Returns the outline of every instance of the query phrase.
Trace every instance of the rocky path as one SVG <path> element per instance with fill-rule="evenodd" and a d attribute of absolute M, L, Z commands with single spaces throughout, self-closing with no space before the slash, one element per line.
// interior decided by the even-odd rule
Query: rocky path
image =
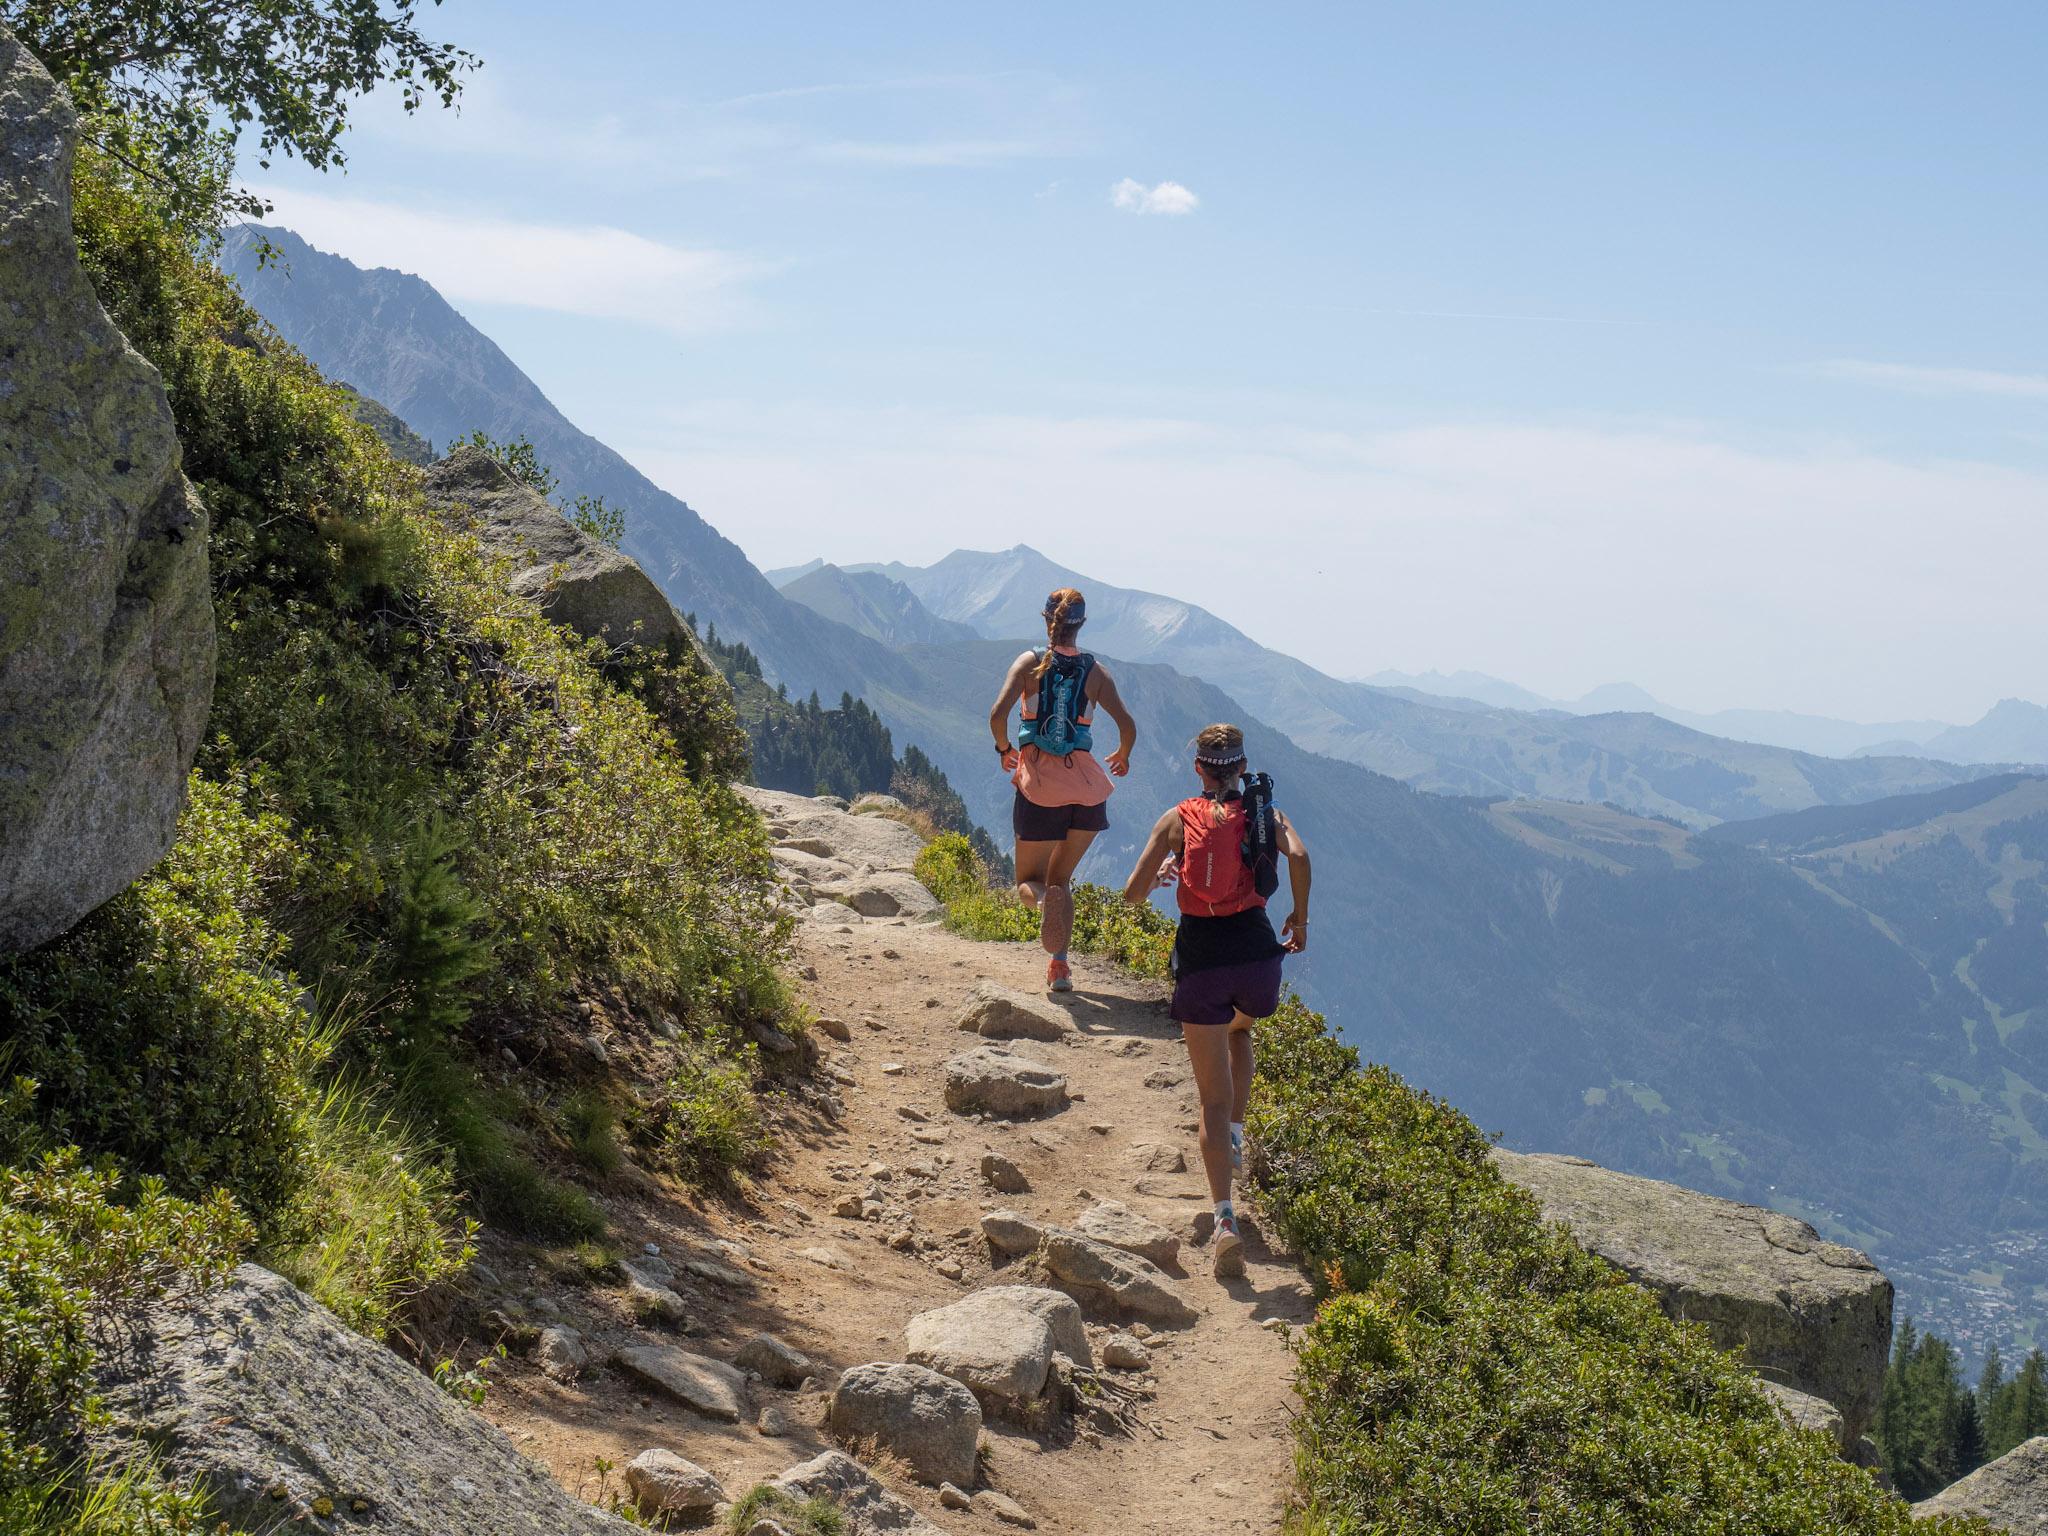
<path fill-rule="evenodd" d="M 965 941 L 902 909 L 923 905 L 901 873 L 916 840 L 904 827 L 797 797 L 761 795 L 802 911 L 799 961 L 820 1057 L 809 1100 L 787 1118 L 770 1174 L 741 1202 L 695 1201 L 648 1181 L 613 1205 L 615 1231 L 658 1249 L 632 1289 L 563 1290 L 537 1264 L 527 1283 L 533 1322 L 573 1321 L 591 1357 L 580 1370 L 515 1359 L 492 1390 L 484 1411 L 569 1487 L 589 1495 L 648 1448 L 669 1450 L 710 1473 L 730 1496 L 840 1445 L 827 1429 L 832 1387 L 852 1367 L 908 1359 L 912 1319 L 992 1287 L 1050 1283 L 1081 1298 L 1097 1378 L 1082 1381 L 1080 1418 L 1040 1400 L 1002 1410 L 1018 1361 L 965 1359 L 991 1347 L 979 1333 L 951 1347 L 948 1319 L 919 1323 L 921 1355 L 978 1384 L 987 1416 L 971 1506 L 957 1509 L 887 1455 L 867 1464 L 905 1504 L 858 1521 L 870 1529 L 1009 1530 L 1025 1519 L 1046 1532 L 1270 1532 L 1278 1527 L 1290 1467 L 1291 1361 L 1280 1325 L 1306 1321 L 1312 1302 L 1299 1271 L 1250 1232 L 1248 1277 L 1225 1285 L 1210 1274 L 1188 1069 L 1158 988 L 1086 959 L 1076 963 L 1076 993 L 1047 1001 L 1038 950 Z M 1029 1098 L 1064 1076 L 1067 1102 L 1028 1116 L 949 1109 L 977 1091 Z M 1059 1236 L 1076 1226 L 1166 1261 L 1157 1272 L 1083 1236 Z M 998 1033 L 1027 1029 L 1056 1039 L 984 1040 L 960 1027 L 972 1011 Z M 947 1064 L 978 1051 L 993 1081 L 956 1069 L 950 1094 Z M 1090 1400 L 1123 1404 L 1126 1428 L 1084 1410 Z M 753 1338 L 765 1332 L 806 1358 L 796 1362 Z M 661 1362 L 687 1375 L 664 1386 Z"/>

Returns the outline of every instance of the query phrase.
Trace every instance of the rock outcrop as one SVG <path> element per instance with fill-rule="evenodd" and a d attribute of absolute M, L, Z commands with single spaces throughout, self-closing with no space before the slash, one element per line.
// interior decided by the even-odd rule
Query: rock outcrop
<path fill-rule="evenodd" d="M 761 814 L 777 844 L 772 854 L 793 904 L 828 919 L 841 908 L 850 908 L 864 917 L 921 919 L 937 915 L 941 904 L 910 871 L 924 845 L 920 833 L 885 814 L 849 815 L 833 797 L 813 798 L 780 791 L 741 787 L 740 792 Z"/>
<path fill-rule="evenodd" d="M 1720 1347 L 1738 1352 L 1758 1375 L 1832 1403 L 1843 1417 L 1842 1443 L 1852 1445 L 1867 1431 L 1877 1407 L 1889 1350 L 1893 1301 L 1892 1284 L 1863 1253 L 1821 1239 L 1810 1226 L 1788 1215 L 1609 1170 L 1582 1159 L 1552 1154 L 1520 1154 L 1497 1148 L 1494 1157 L 1505 1177 L 1536 1194 L 1548 1218 L 1564 1222 L 1579 1242 L 1616 1265 L 1655 1294 L 1671 1317 L 1703 1324 Z"/>
<path fill-rule="evenodd" d="M 982 1411 L 973 1393 L 964 1384 L 921 1365 L 878 1362 L 853 1367 L 844 1372 L 828 1400 L 827 1425 L 833 1434 L 853 1446 L 872 1445 L 900 1459 L 919 1480 L 935 1485 L 947 1481 L 970 1487 L 976 1479 L 978 1442 L 983 1423 Z"/>
<path fill-rule="evenodd" d="M 448 521 L 475 534 L 489 551 L 513 561 L 512 591 L 535 601 L 551 620 L 612 646 L 632 643 L 680 654 L 696 645 L 686 623 L 635 561 L 571 524 L 558 509 L 479 448 L 465 445 L 428 469 L 425 478 L 426 502 Z"/>
<path fill-rule="evenodd" d="M 2029 1440 L 1928 1499 L 1912 1506 L 1915 1517 L 1924 1518 L 1936 1515 L 1975 1515 L 2016 1536 L 2040 1536 L 2048 1531 L 2048 1435 Z"/>
<path fill-rule="evenodd" d="M 221 1519 L 253 1531 L 288 1527 L 356 1536 L 443 1536 L 456 1531 L 490 1532 L 492 1536 L 566 1536 L 570 1533 L 625 1533 L 632 1528 L 567 1494 L 544 1469 L 521 1456 L 498 1428 L 384 1348 L 359 1336 L 285 1280 L 253 1265 L 242 1265 L 224 1287 L 206 1296 L 155 1308 L 131 1337 L 103 1357 L 98 1370 L 110 1421 L 95 1432 L 95 1448 L 116 1457 L 152 1452 L 171 1476 L 205 1483 Z"/>
<path fill-rule="evenodd" d="M 10 32 L 0 26 L 0 953 L 34 946 L 63 932 L 151 867 L 169 847 L 211 698 L 215 647 L 208 577 L 206 512 L 184 477 L 174 423 L 159 376 L 114 327 L 79 264 L 71 218 L 71 169 L 76 124 L 68 99 Z"/>

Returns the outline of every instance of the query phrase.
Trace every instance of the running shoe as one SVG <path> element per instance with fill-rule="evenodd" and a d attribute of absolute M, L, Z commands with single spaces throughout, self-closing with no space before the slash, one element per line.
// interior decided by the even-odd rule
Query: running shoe
<path fill-rule="evenodd" d="M 1053 959 L 1048 962 L 1047 983 L 1049 991 L 1057 993 L 1071 992 L 1073 987 L 1069 962 Z"/>
<path fill-rule="evenodd" d="M 1243 1241 L 1237 1229 L 1236 1218 L 1219 1219 L 1215 1231 L 1213 1255 L 1213 1274 L 1220 1280 L 1244 1278 L 1246 1271 Z"/>
<path fill-rule="evenodd" d="M 1230 1139 L 1230 1148 L 1231 1166 L 1234 1180 L 1243 1174 L 1244 1142 L 1240 1136 L 1233 1134 Z"/>

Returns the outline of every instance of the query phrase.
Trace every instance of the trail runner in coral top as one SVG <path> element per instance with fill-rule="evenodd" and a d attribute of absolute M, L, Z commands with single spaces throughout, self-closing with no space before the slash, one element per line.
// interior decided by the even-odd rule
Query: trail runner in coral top
<path fill-rule="evenodd" d="M 1123 892 L 1126 903 L 1144 905 L 1155 888 L 1175 884 L 1181 917 L 1174 951 L 1171 1015 L 1181 1025 L 1201 1104 L 1200 1149 L 1216 1213 L 1214 1271 L 1221 1280 L 1244 1275 L 1242 1240 L 1232 1198 L 1232 1180 L 1242 1167 L 1244 1126 L 1254 1067 L 1252 1024 L 1275 1013 L 1280 1001 L 1282 956 L 1306 949 L 1311 873 L 1307 849 L 1287 818 L 1271 804 L 1271 778 L 1249 773 L 1242 730 L 1232 724 L 1206 727 L 1195 740 L 1193 767 L 1203 790 L 1164 813 L 1156 823 Z M 1285 858 L 1293 906 L 1277 938 L 1264 907 L 1278 885 L 1278 861 Z"/>
<path fill-rule="evenodd" d="M 1072 990 L 1067 950 L 1073 928 L 1072 876 L 1094 837 L 1108 826 L 1106 803 L 1112 791 L 1110 776 L 1125 776 L 1137 729 L 1106 667 L 1074 644 L 1086 616 L 1083 594 L 1069 587 L 1052 592 L 1043 611 L 1049 641 L 1044 650 L 1025 651 L 1009 668 L 988 719 L 1000 765 L 1014 783 L 1015 876 L 1020 900 L 1041 912 L 1041 945 L 1049 953 L 1047 985 L 1055 993 Z M 1099 763 L 1092 753 L 1092 724 L 1097 706 L 1109 713 L 1119 730 L 1118 747 Z M 1009 739 L 1011 709 L 1021 708 L 1017 744 Z"/>

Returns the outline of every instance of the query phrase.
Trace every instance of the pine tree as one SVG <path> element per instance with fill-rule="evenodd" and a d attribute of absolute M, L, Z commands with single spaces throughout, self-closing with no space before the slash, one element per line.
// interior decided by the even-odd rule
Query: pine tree
<path fill-rule="evenodd" d="M 1966 1391 L 1959 1406 L 1951 1450 L 1951 1460 L 1956 1478 L 1966 1476 L 1983 1464 L 1986 1458 L 1983 1433 L 1979 1416 L 1977 1395 Z"/>
<path fill-rule="evenodd" d="M 2003 1362 L 1997 1347 L 1993 1345 L 1988 1351 L 1980 1374 L 1976 1397 L 1985 1458 L 1990 1459 L 2001 1453 L 1992 1448 L 2001 1442 L 2003 1434 L 2003 1415 L 2006 1383 Z"/>

